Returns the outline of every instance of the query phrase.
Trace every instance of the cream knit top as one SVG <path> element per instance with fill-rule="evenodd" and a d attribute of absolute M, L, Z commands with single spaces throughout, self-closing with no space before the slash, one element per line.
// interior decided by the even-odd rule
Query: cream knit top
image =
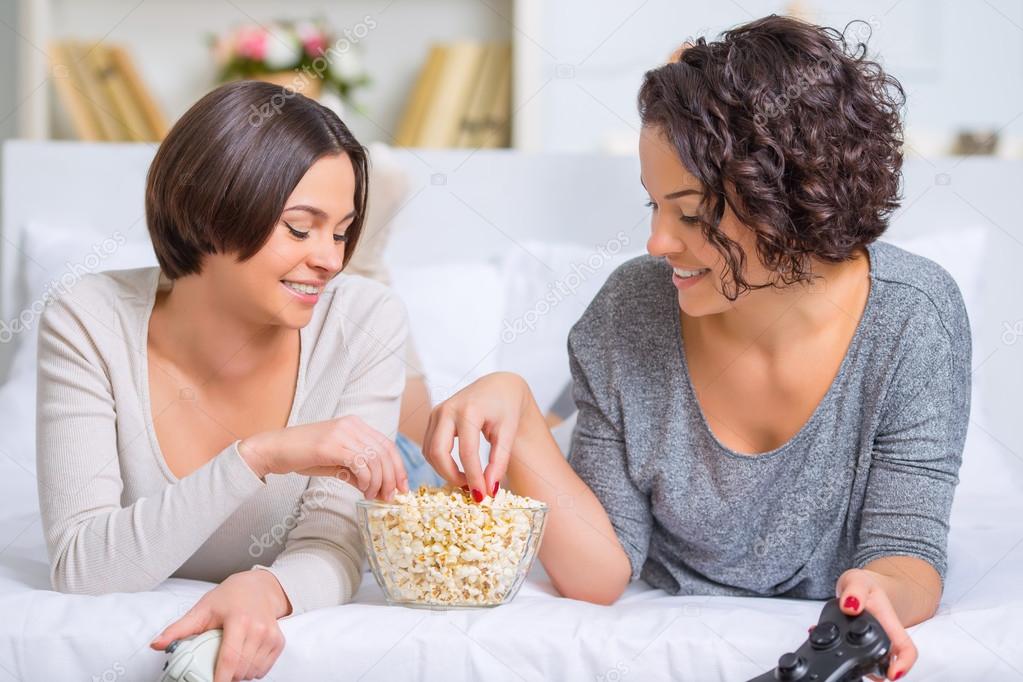
<path fill-rule="evenodd" d="M 148 386 L 147 333 L 157 290 L 172 284 L 156 267 L 87 274 L 68 294 L 48 304 L 40 323 L 37 407 L 37 455 L 40 504 L 54 587 L 60 591 L 90 594 L 150 590 L 170 576 L 218 582 L 232 574 L 255 567 L 271 571 L 280 582 L 296 613 L 349 601 L 361 582 L 364 554 L 356 524 L 355 501 L 363 496 L 356 488 L 333 478 L 269 474 L 263 483 L 238 454 L 237 444 L 244 434 L 194 472 L 179 480 L 168 468 L 156 438 Z M 390 438 L 395 438 L 405 377 L 404 348 L 408 322 L 404 306 L 385 285 L 360 276 L 340 274 L 325 288 L 309 324 L 300 331 L 300 364 L 288 426 L 354 414 Z"/>

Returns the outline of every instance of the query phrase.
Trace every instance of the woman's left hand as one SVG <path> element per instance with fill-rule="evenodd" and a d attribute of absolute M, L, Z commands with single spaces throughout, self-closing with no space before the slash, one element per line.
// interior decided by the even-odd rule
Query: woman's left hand
<path fill-rule="evenodd" d="M 849 569 L 842 574 L 836 584 L 836 594 L 841 611 L 849 615 L 857 615 L 866 610 L 875 617 L 887 634 L 891 642 L 891 659 L 886 673 L 887 679 L 894 680 L 901 679 L 914 664 L 918 655 L 916 647 L 896 613 L 894 608 L 876 573 L 863 569 Z M 883 679 L 871 674 L 870 679 L 879 682 Z"/>
<path fill-rule="evenodd" d="M 206 594 L 181 618 L 167 627 L 149 646 L 162 651 L 173 641 L 218 628 L 223 628 L 223 636 L 215 667 L 214 682 L 227 682 L 265 677 L 283 649 L 285 640 L 276 620 L 290 613 L 290 604 L 275 576 L 267 571 L 251 570 L 231 575 L 215 588 Z"/>

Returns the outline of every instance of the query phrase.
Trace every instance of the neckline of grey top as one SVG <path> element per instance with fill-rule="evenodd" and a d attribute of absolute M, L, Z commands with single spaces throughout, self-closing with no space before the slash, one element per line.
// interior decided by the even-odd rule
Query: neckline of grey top
<path fill-rule="evenodd" d="M 683 386 L 706 435 L 724 455 L 745 460 L 767 461 L 782 454 L 801 441 L 832 402 L 859 350 L 865 328 L 872 323 L 877 303 L 877 288 L 875 282 L 875 242 L 866 246 L 869 266 L 868 271 L 869 286 L 867 300 L 855 330 L 840 364 L 839 369 L 829 386 L 825 394 L 816 405 L 810 416 L 801 426 L 797 432 L 784 443 L 772 450 L 760 453 L 744 453 L 736 451 L 722 443 L 711 429 L 696 395 L 685 354 L 680 315 L 674 312 L 673 316 Z M 677 309 L 677 300 L 672 300 L 672 305 Z"/>

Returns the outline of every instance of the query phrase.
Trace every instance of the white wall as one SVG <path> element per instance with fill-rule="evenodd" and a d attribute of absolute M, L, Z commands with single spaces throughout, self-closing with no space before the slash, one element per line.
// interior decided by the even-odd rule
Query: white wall
<path fill-rule="evenodd" d="M 687 38 L 703 35 L 712 40 L 721 30 L 770 13 L 784 13 L 791 3 L 768 0 L 739 0 L 721 3 L 665 0 L 594 3 L 583 0 L 526 0 L 535 19 L 521 28 L 531 38 L 518 43 L 535 57 L 536 72 L 524 78 L 536 94 L 531 103 L 530 148 L 565 151 L 616 149 L 632 153 L 638 122 L 635 100 L 644 71 L 659 64 Z M 1018 0 L 988 0 L 979 3 L 956 0 L 819 0 L 799 3 L 817 23 L 841 27 L 858 18 L 874 26 L 871 49 L 880 53 L 886 68 L 900 80 L 908 92 L 907 123 L 910 143 L 926 156 L 940 156 L 945 140 L 962 127 L 1000 129 L 1014 138 L 1009 144 L 1013 156 L 1023 155 L 1023 4 Z"/>

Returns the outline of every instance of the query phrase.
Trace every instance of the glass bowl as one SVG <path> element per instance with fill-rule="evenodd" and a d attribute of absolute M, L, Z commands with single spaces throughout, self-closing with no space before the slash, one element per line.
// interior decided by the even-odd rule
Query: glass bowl
<path fill-rule="evenodd" d="M 388 604 L 433 609 L 488 608 L 509 602 L 517 593 L 535 559 L 545 529 L 548 506 L 534 500 L 534 506 L 501 507 L 489 505 L 489 499 L 478 505 L 462 506 L 401 504 L 367 500 L 357 501 L 358 526 L 373 574 Z"/>

